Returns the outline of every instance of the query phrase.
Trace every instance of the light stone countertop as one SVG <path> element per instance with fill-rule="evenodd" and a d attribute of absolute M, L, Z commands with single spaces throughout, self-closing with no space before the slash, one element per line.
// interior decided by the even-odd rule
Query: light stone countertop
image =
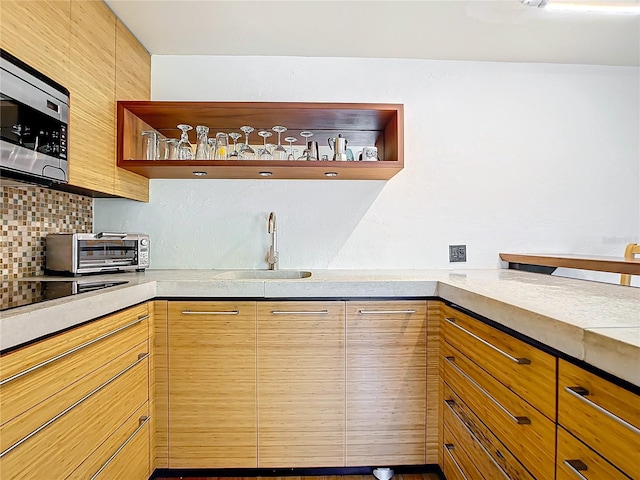
<path fill-rule="evenodd" d="M 312 270 L 311 278 L 280 280 L 226 280 L 218 277 L 228 270 L 149 270 L 144 273 L 132 273 L 91 276 L 91 280 L 106 279 L 127 279 L 129 284 L 0 312 L 0 351 L 152 298 L 190 297 L 229 298 L 346 298 L 439 297 L 486 317 L 549 346 L 639 386 L 640 382 L 640 289 L 602 283 L 510 270 L 491 270 Z M 52 280 L 60 277 L 37 277 Z"/>

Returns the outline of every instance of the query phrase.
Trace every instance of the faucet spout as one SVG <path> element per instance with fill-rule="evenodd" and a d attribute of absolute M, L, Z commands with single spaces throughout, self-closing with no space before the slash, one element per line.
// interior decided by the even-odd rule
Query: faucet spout
<path fill-rule="evenodd" d="M 268 254 L 267 259 L 269 267 L 269 270 L 278 270 L 278 262 L 277 239 L 277 229 L 276 216 L 274 212 L 269 213 L 268 226 L 268 232 L 270 235 L 270 245 Z"/>

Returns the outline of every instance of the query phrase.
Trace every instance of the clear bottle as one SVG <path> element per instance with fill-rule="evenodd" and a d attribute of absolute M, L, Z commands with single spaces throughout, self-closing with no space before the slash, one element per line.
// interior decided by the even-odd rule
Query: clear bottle
<path fill-rule="evenodd" d="M 195 159 L 198 160 L 209 160 L 209 147 L 208 138 L 209 128 L 205 126 L 200 125 L 196 127 L 197 139 Z"/>

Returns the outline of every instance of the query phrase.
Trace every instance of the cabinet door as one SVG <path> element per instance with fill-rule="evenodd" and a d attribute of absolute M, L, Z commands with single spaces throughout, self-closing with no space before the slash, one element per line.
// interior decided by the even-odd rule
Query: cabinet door
<path fill-rule="evenodd" d="M 344 466 L 344 432 L 345 424 L 344 387 L 345 383 L 344 356 L 344 302 L 260 302 L 258 306 L 258 372 L 259 468 L 294 467 L 331 467 Z"/>
<path fill-rule="evenodd" d="M 373 301 L 369 302 L 347 302 L 346 355 L 347 410 L 346 415 L 346 466 L 420 464 L 425 463 L 426 369 L 426 301 L 395 301 L 387 302 Z"/>
<path fill-rule="evenodd" d="M 69 79 L 70 101 L 69 146 L 69 183 L 74 186 L 90 189 L 101 193 L 114 194 L 115 159 L 115 71 L 116 17 L 102 1 L 74 0 L 71 4 L 71 30 L 69 55 L 70 67 Z"/>
<path fill-rule="evenodd" d="M 115 94 L 116 100 L 150 100 L 151 59 L 149 54 L 121 21 L 117 19 L 116 26 L 116 53 Z M 149 182 L 147 178 L 116 166 L 115 176 L 114 194 L 120 196 L 147 202 L 149 198 Z M 114 156 L 113 163 L 117 162 Z M 116 142 L 115 136 L 112 142 Z M 113 114 L 117 114 L 114 109 Z"/>
<path fill-rule="evenodd" d="M 7 51 L 29 65 L 67 88 L 69 63 L 70 0 L 18 1 L 1 0 L 0 5 L 0 46 Z"/>
<path fill-rule="evenodd" d="M 256 399 L 256 304 L 252 302 L 169 302 L 168 315 L 169 413 L 169 468 L 255 468 L 257 464 Z"/>

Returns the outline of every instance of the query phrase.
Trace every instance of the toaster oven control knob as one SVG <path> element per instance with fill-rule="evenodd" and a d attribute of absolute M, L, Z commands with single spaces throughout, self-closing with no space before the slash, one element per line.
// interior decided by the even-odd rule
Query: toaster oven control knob
<path fill-rule="evenodd" d="M 140 240 L 140 244 L 143 246 L 147 246 L 149 242 L 148 239 L 145 238 Z"/>

